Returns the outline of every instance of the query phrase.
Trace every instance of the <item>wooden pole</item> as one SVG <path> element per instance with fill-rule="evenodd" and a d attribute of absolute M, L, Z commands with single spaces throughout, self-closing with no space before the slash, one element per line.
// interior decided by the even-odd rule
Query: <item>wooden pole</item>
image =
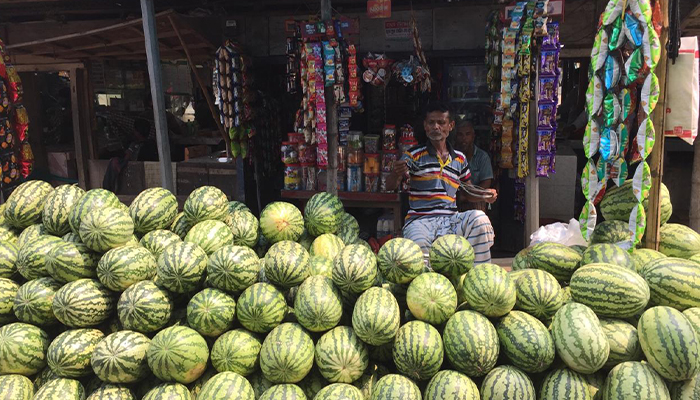
<path fill-rule="evenodd" d="M 160 163 L 161 181 L 162 186 L 174 193 L 175 189 L 173 177 L 169 140 L 161 73 L 161 63 L 155 17 L 153 0 L 141 0 L 142 18 L 151 93 L 154 111 L 154 117 L 156 132 L 156 137 Z"/>
<path fill-rule="evenodd" d="M 327 183 L 327 192 L 333 194 L 337 194 L 338 190 L 337 184 L 338 152 L 338 112 L 334 94 L 333 88 L 326 88 L 325 93 L 326 115 L 327 124 L 328 152 Z M 332 15 L 331 0 L 321 0 L 321 17 L 324 22 L 332 20 Z"/>
<path fill-rule="evenodd" d="M 658 250 L 659 244 L 660 212 L 660 187 L 663 175 L 663 166 L 665 141 L 664 134 L 664 122 L 666 111 L 665 103 L 666 91 L 666 78 L 668 69 L 666 44 L 668 40 L 668 29 L 669 25 L 668 14 L 669 0 L 660 0 L 662 19 L 662 25 L 660 39 L 661 49 L 661 53 L 659 61 L 657 65 L 656 72 L 659 84 L 659 98 L 656 106 L 652 112 L 651 118 L 655 129 L 655 143 L 650 157 L 651 187 L 649 194 L 645 243 L 645 247 L 651 249 Z"/>
<path fill-rule="evenodd" d="M 529 108 L 530 115 L 529 120 L 528 156 L 529 170 L 529 174 L 525 179 L 525 208 L 524 247 L 528 246 L 530 242 L 530 235 L 536 231 L 539 227 L 540 222 L 539 197 L 539 180 L 536 176 L 537 160 L 536 161 L 537 145 L 537 133 L 538 110 L 535 96 L 532 97 Z M 537 72 L 535 82 L 539 81 Z M 539 88 L 534 92 L 539 94 Z"/>
<path fill-rule="evenodd" d="M 74 144 L 76 155 L 76 160 L 79 186 L 84 189 L 88 189 L 87 185 L 88 177 L 88 166 L 86 158 L 86 145 L 82 131 L 81 125 L 83 124 L 81 112 L 81 104 L 80 97 L 81 97 L 79 81 L 82 80 L 82 69 L 72 68 L 70 72 L 71 107 L 74 138 Z"/>

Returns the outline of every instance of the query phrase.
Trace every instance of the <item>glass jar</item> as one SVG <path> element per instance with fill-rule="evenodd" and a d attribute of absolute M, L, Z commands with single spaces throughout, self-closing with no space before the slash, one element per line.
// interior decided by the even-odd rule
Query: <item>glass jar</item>
<path fill-rule="evenodd" d="M 373 175 L 379 174 L 380 170 L 380 165 L 379 154 L 365 154 L 364 161 L 364 173 L 367 174 L 375 174 Z"/>
<path fill-rule="evenodd" d="M 347 136 L 348 146 L 351 149 L 362 149 L 362 132 L 356 131 L 350 131 Z"/>
<path fill-rule="evenodd" d="M 347 165 L 351 165 L 355 166 L 362 165 L 364 161 L 363 153 L 362 149 L 348 148 L 347 153 Z"/>
<path fill-rule="evenodd" d="M 317 187 L 317 179 L 316 168 L 315 163 L 305 163 L 301 165 L 302 173 L 302 190 L 315 191 Z"/>
<path fill-rule="evenodd" d="M 379 136 L 377 135 L 368 135 L 364 137 L 364 149 L 366 153 L 370 153 L 374 154 L 378 153 L 379 145 Z"/>
<path fill-rule="evenodd" d="M 365 174 L 365 192 L 377 192 L 379 187 L 380 174 Z"/>
<path fill-rule="evenodd" d="M 392 151 L 385 151 L 382 155 L 382 163 L 381 168 L 382 172 L 391 172 L 394 166 L 394 162 L 398 159 L 398 151 L 394 150 Z"/>
<path fill-rule="evenodd" d="M 281 151 L 282 162 L 285 164 L 296 164 L 299 162 L 298 153 L 298 144 L 286 141 L 282 142 Z"/>
<path fill-rule="evenodd" d="M 355 165 L 348 165 L 347 174 L 347 191 L 352 192 L 358 192 L 362 191 L 362 167 Z"/>
<path fill-rule="evenodd" d="M 298 190 L 302 189 L 302 183 L 301 166 L 298 164 L 288 164 L 285 166 L 284 185 L 285 190 Z"/>

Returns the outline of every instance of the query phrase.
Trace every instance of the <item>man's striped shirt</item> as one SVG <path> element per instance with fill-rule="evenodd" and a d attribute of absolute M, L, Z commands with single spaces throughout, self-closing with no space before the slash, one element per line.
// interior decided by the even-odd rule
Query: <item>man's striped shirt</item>
<path fill-rule="evenodd" d="M 470 171 L 464 154 L 455 150 L 447 143 L 450 156 L 450 160 L 442 169 L 435 148 L 429 141 L 426 145 L 422 145 L 411 148 L 402 155 L 401 159 L 408 162 L 410 176 L 409 205 L 410 209 L 406 217 L 406 221 L 426 216 L 441 215 L 449 215 L 457 213 L 456 196 L 460 183 L 467 183 L 470 179 Z"/>

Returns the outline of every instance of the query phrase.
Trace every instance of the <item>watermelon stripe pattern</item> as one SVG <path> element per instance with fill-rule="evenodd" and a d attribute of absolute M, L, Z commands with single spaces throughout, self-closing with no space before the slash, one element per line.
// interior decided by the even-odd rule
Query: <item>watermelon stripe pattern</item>
<path fill-rule="evenodd" d="M 340 239 L 347 245 L 352 244 L 358 238 L 360 230 L 359 224 L 356 218 L 349 213 L 345 212 L 341 217 L 341 219 L 337 234 Z"/>
<path fill-rule="evenodd" d="M 517 271 L 517 280 L 515 280 L 516 296 L 515 308 L 522 310 L 542 320 L 546 320 L 552 317 L 563 304 L 563 299 L 561 286 L 554 276 L 546 271 L 530 269 Z M 575 277 L 578 271 L 574 273 Z"/>
<path fill-rule="evenodd" d="M 133 284 L 140 281 L 150 279 L 156 274 L 156 261 L 150 252 L 146 249 L 142 247 L 132 246 L 125 246 L 110 250 L 101 257 L 96 270 L 98 278 L 103 285 L 112 291 L 121 292 Z"/>
<path fill-rule="evenodd" d="M 166 399 L 171 400 L 194 400 L 187 387 L 178 383 L 163 383 L 156 386 L 145 394 L 142 400 L 161 400 Z"/>
<path fill-rule="evenodd" d="M 32 400 L 54 400 L 58 399 L 65 400 L 85 400 L 85 390 L 82 384 L 78 381 L 73 379 L 58 378 L 48 382 L 38 390 Z"/>
<path fill-rule="evenodd" d="M 192 297 L 187 306 L 187 317 L 188 325 L 204 336 L 217 337 L 229 329 L 233 323 L 235 316 L 236 303 L 233 297 L 217 289 L 208 288 L 201 291 Z"/>
<path fill-rule="evenodd" d="M 61 239 L 53 236 L 43 235 L 23 243 L 19 249 L 16 263 L 16 267 L 18 271 L 25 279 L 30 280 L 49 275 L 46 265 L 46 257 L 54 247 L 62 243 Z"/>
<path fill-rule="evenodd" d="M 439 333 L 433 326 L 421 321 L 410 321 L 399 328 L 394 344 L 393 351 L 393 359 L 398 370 L 403 374 L 417 380 L 428 380 L 438 372 L 442 364 L 444 356 L 444 352 L 442 339 Z"/>
<path fill-rule="evenodd" d="M 609 374 L 602 389 L 602 400 L 671 400 L 669 392 L 662 378 L 652 367 L 645 363 L 637 362 L 625 362 L 614 367 Z"/>
<path fill-rule="evenodd" d="M 165 249 L 157 261 L 157 275 L 159 284 L 167 289 L 176 293 L 187 293 L 196 290 L 200 283 L 207 265 L 207 254 L 197 244 L 184 242 L 174 244 Z"/>
<path fill-rule="evenodd" d="M 696 263 L 678 258 L 670 257 L 655 260 L 645 265 L 642 270 L 641 274 L 649 285 L 650 291 L 650 303 L 654 305 L 667 306 L 675 308 L 682 311 L 688 308 L 700 306 L 700 269 Z"/>
<path fill-rule="evenodd" d="M 92 278 L 96 277 L 96 272 L 95 268 L 99 259 L 99 255 L 91 251 L 83 243 L 75 243 L 64 241 L 52 246 L 45 259 L 46 267 L 48 274 L 56 280 L 64 283 L 73 281 L 84 278 Z"/>
<path fill-rule="evenodd" d="M 306 396 L 303 390 L 299 386 L 292 384 L 280 384 L 272 386 L 268 389 L 260 396 L 258 400 L 274 400 L 278 399 L 295 400 L 305 400 Z"/>
<path fill-rule="evenodd" d="M 679 224 L 668 223 L 661 226 L 659 232 L 660 236 L 659 251 L 669 257 L 677 257 L 686 259 L 700 253 L 700 235 L 689 227 Z"/>
<path fill-rule="evenodd" d="M 406 293 L 406 299 L 408 308 L 415 317 L 423 321 L 436 325 L 446 322 L 455 312 L 457 305 L 457 293 L 451 282 L 445 276 L 432 272 L 420 275 L 411 282 Z"/>
<path fill-rule="evenodd" d="M 633 271 L 607 264 L 589 264 L 579 269 L 573 274 L 570 284 L 573 301 L 584 304 L 591 308 L 598 316 L 618 318 L 632 317 L 642 311 L 648 304 L 650 297 L 650 287 L 642 277 Z"/>
<path fill-rule="evenodd" d="M 236 314 L 241 325 L 252 332 L 265 333 L 270 331 L 277 326 L 284 319 L 287 309 L 287 305 L 283 294 L 272 285 L 267 283 L 257 283 L 246 289 L 239 297 L 236 306 Z"/>
<path fill-rule="evenodd" d="M 250 211 L 242 210 L 237 210 L 230 214 L 226 221 L 226 222 L 232 233 L 232 243 L 235 245 L 248 247 L 252 248 L 258 243 L 259 221 Z"/>
<path fill-rule="evenodd" d="M 335 383 L 324 387 L 312 398 L 316 400 L 365 400 L 366 398 L 360 390 L 354 386 L 347 384 L 339 383 Z"/>
<path fill-rule="evenodd" d="M 33 280 L 26 283 L 19 288 L 14 299 L 13 310 L 18 320 L 26 323 L 38 325 L 48 325 L 57 321 L 52 309 L 53 299 L 57 291 L 61 288 L 60 284 L 51 278 L 46 277 Z"/>
<path fill-rule="evenodd" d="M 597 243 L 604 243 L 615 244 L 621 242 L 632 242 L 632 234 L 629 229 L 629 221 L 613 220 L 606 220 L 597 225 L 594 230 L 591 237 L 590 242 L 594 244 Z"/>
<path fill-rule="evenodd" d="M 583 304 L 573 302 L 563 306 L 555 315 L 551 328 L 557 353 L 570 369 L 585 374 L 591 374 L 602 368 L 608 358 L 610 350 L 609 344 L 598 318 L 592 310 Z"/>
<path fill-rule="evenodd" d="M 99 342 L 92 353 L 90 361 L 92 369 L 99 379 L 106 382 L 119 384 L 136 382 L 146 377 L 149 371 L 146 356 L 146 352 L 150 345 L 150 340 L 144 335 L 135 331 L 124 330 L 109 335 Z"/>
<path fill-rule="evenodd" d="M 271 282 L 284 288 L 288 288 L 301 284 L 309 275 L 309 254 L 300 244 L 290 241 L 281 241 L 272 245 L 265 257 L 265 275 Z"/>
<path fill-rule="evenodd" d="M 298 208 L 291 204 L 286 202 L 274 202 L 269 204 L 261 211 L 259 224 L 261 233 L 261 238 L 265 238 L 271 243 L 275 243 L 284 240 L 297 241 L 301 236 L 304 230 L 304 219 Z"/>
<path fill-rule="evenodd" d="M 322 376 L 332 383 L 351 383 L 360 378 L 367 367 L 369 362 L 368 350 L 365 344 L 356 335 L 351 327 L 341 326 L 333 329 L 323 335 L 316 344 L 315 349 L 315 359 L 318 369 Z"/>
<path fill-rule="evenodd" d="M 330 279 L 324 276 L 317 275 L 308 277 L 299 287 L 294 303 L 294 311 L 298 322 L 307 329 L 313 332 L 322 332 L 333 328 L 339 323 L 342 315 L 342 300 L 340 294 Z"/>
<path fill-rule="evenodd" d="M 133 201 L 129 207 L 129 214 L 134 223 L 134 229 L 136 233 L 143 234 L 158 229 L 164 229 L 170 227 L 177 214 L 178 205 L 176 197 L 168 190 L 164 188 L 150 188 L 141 192 Z"/>
<path fill-rule="evenodd" d="M 499 354 L 499 341 L 497 331 L 488 319 L 475 311 L 459 311 L 450 318 L 445 326 L 443 334 L 444 346 L 447 357 L 451 364 L 459 371 L 471 377 L 480 377 L 485 375 L 496 365 Z"/>
<path fill-rule="evenodd" d="M 242 400 L 251 400 L 255 399 L 255 395 L 252 386 L 241 376 L 233 372 L 223 372 L 214 376 L 203 385 L 202 389 L 197 398 L 198 399 L 219 399 Z"/>
<path fill-rule="evenodd" d="M 160 229 L 158 230 L 154 230 L 147 233 L 140 239 L 139 244 L 143 247 L 150 251 L 156 260 L 165 248 L 172 244 L 181 242 L 180 236 L 168 230 Z"/>
<path fill-rule="evenodd" d="M 555 354 L 554 342 L 547 328 L 537 319 L 521 311 L 512 311 L 501 319 L 496 328 L 503 353 L 509 358 L 513 365 L 527 372 L 533 373 L 542 372 L 552 364 Z"/>
<path fill-rule="evenodd" d="M 93 208 L 116 207 L 121 203 L 115 194 L 107 190 L 98 188 L 89 190 L 81 197 L 78 200 L 70 211 L 69 218 L 69 222 L 70 228 L 73 233 L 78 234 L 82 220 Z"/>
<path fill-rule="evenodd" d="M 105 335 L 99 330 L 95 329 L 73 329 L 59 334 L 49 345 L 46 358 L 48 366 L 57 376 L 65 378 L 76 378 L 89 375 L 92 371 L 90 361 L 93 352 L 97 345 Z"/>
<path fill-rule="evenodd" d="M 119 320 L 124 329 L 147 333 L 153 332 L 162 328 L 167 323 L 171 316 L 172 304 L 168 292 L 160 288 L 153 281 L 142 281 L 134 284 L 125 290 L 121 295 L 117 304 L 117 312 Z"/>
<path fill-rule="evenodd" d="M 38 327 L 25 323 L 17 322 L 0 327 L 0 374 L 19 374 L 28 376 L 39 372 L 46 364 L 46 353 L 49 345 L 49 341 L 47 333 Z"/>
<path fill-rule="evenodd" d="M 462 282 L 460 288 L 462 295 L 471 308 L 482 313 L 487 316 L 492 317 L 499 317 L 504 315 L 511 311 L 515 304 L 517 299 L 516 294 L 515 285 L 504 269 L 497 265 L 486 263 L 475 266 L 469 271 Z"/>
<path fill-rule="evenodd" d="M 248 376 L 257 370 L 259 365 L 259 356 L 262 345 L 262 341 L 254 334 L 244 329 L 235 329 L 225 333 L 218 338 L 212 347 L 211 352 L 211 358 L 212 366 L 219 372 L 231 371 L 244 376 Z"/>
<path fill-rule="evenodd" d="M 373 252 L 364 246 L 356 244 L 352 244 L 346 246 L 338 252 L 333 265 L 331 275 L 334 283 L 340 290 L 352 293 L 360 294 L 373 286 L 377 278 L 378 271 L 377 266 L 377 259 Z"/>
<path fill-rule="evenodd" d="M 571 400 L 587 400 L 591 399 L 590 393 L 585 379 L 583 375 L 568 369 L 558 369 L 550 372 L 545 378 L 541 386 L 539 400 L 558 400 L 562 399 Z"/>
<path fill-rule="evenodd" d="M 419 388 L 413 381 L 401 375 L 395 374 L 388 374 L 380 379 L 371 395 L 370 400 L 393 400 L 397 399 L 408 400 L 421 400 L 422 396 Z"/>
<path fill-rule="evenodd" d="M 614 244 L 600 244 L 593 244 L 586 249 L 582 255 L 580 264 L 582 266 L 590 264 L 599 263 L 611 264 L 615 266 L 625 268 L 633 271 L 635 268 L 629 253 L 618 246 Z"/>
<path fill-rule="evenodd" d="M 399 284 L 404 284 L 408 283 L 420 274 L 424 268 L 424 263 L 423 254 L 419 246 L 411 240 L 403 238 L 394 238 L 386 242 L 380 249 L 377 255 L 377 264 L 384 278 L 391 282 Z"/>
<path fill-rule="evenodd" d="M 200 222 L 193 226 L 185 237 L 184 241 L 196 244 L 209 255 L 215 251 L 233 242 L 233 236 L 229 227 L 223 222 L 215 220 L 209 220 Z"/>
<path fill-rule="evenodd" d="M 543 270 L 550 273 L 559 281 L 568 281 L 573 273 L 579 266 L 582 256 L 575 250 L 562 244 L 546 242 L 542 242 L 534 245 L 526 254 L 528 268 Z"/>
<path fill-rule="evenodd" d="M 0 377 L 0 395 L 3 400 L 31 400 L 35 392 L 33 382 L 26 377 L 21 375 L 5 375 Z"/>
<path fill-rule="evenodd" d="M 400 312 L 398 303 L 392 293 L 383 288 L 373 287 L 363 293 L 356 301 L 352 315 L 352 326 L 356 334 L 366 343 L 375 346 L 377 346 L 391 342 L 397 334 L 400 324 Z"/>
<path fill-rule="evenodd" d="M 630 324 L 622 320 L 606 319 L 600 319 L 601 325 L 609 343 L 610 353 L 605 366 L 611 368 L 623 362 L 630 361 L 638 361 L 642 359 L 643 355 L 639 341 L 638 333 L 636 328 Z"/>
<path fill-rule="evenodd" d="M 88 396 L 86 400 L 130 400 L 134 399 L 132 392 L 128 387 L 118 385 L 108 384 L 103 384 L 96 389 Z"/>
<path fill-rule="evenodd" d="M 170 230 L 183 240 L 186 236 L 190 229 L 194 226 L 194 222 L 189 220 L 184 213 L 179 213 L 174 220 Z"/>
<path fill-rule="evenodd" d="M 61 185 L 54 190 L 46 199 L 42 213 L 42 222 L 48 234 L 56 236 L 62 236 L 70 232 L 69 216 L 72 208 L 85 193 L 85 191 L 76 185 Z"/>
<path fill-rule="evenodd" d="M 90 249 L 97 252 L 105 252 L 113 248 L 121 246 L 130 241 L 134 232 L 134 227 L 133 222 L 126 211 L 116 207 L 103 207 L 105 208 L 94 209 L 82 218 L 79 230 L 79 234 L 82 242 Z"/>
<path fill-rule="evenodd" d="M 6 202 L 4 209 L 4 215 L 6 223 L 10 226 L 19 229 L 23 229 L 31 225 L 41 222 L 43 208 L 47 198 L 54 190 L 52 186 L 46 182 L 35 180 L 31 180 L 23 183 L 13 190 Z"/>
<path fill-rule="evenodd" d="M 15 320 L 15 315 L 13 311 L 13 306 L 18 289 L 19 290 L 20 286 L 12 280 L 4 278 L 0 278 L 0 325 L 4 325 Z M 50 309 L 50 301 L 49 303 L 49 311 Z"/>
<path fill-rule="evenodd" d="M 14 275 L 17 270 L 16 266 L 16 262 L 18 258 L 19 248 L 15 243 L 0 240 L 0 277 L 5 278 L 10 278 Z"/>
<path fill-rule="evenodd" d="M 484 379 L 482 383 L 480 392 L 483 400 L 503 400 L 507 399 L 530 400 L 536 400 L 536 392 L 531 380 L 528 376 L 516 367 L 504 365 L 494 368 Z"/>
<path fill-rule="evenodd" d="M 200 377 L 204 371 L 209 357 L 209 350 L 205 339 L 193 329 L 181 326 L 174 326 L 162 330 L 154 336 L 148 349 L 146 355 L 149 367 L 156 377 L 165 381 L 175 381 L 179 383 L 188 384 Z"/>
<path fill-rule="evenodd" d="M 310 234 L 317 237 L 326 233 L 336 233 L 339 227 L 340 217 L 344 211 L 342 203 L 337 196 L 324 192 L 320 192 L 313 195 L 306 204 L 304 210 L 305 227 Z"/>
<path fill-rule="evenodd" d="M 638 203 L 633 191 L 632 184 L 632 179 L 628 179 L 620 186 L 611 188 L 606 191 L 605 195 L 600 203 L 600 211 L 605 220 L 619 220 L 628 223 L 629 217 L 632 213 L 633 209 Z M 673 210 L 669 190 L 662 182 L 660 190 L 660 222 L 663 226 L 670 218 Z M 648 197 L 642 202 L 645 214 L 648 214 Z"/>
<path fill-rule="evenodd" d="M 283 323 L 272 330 L 264 340 L 260 354 L 260 365 L 263 375 L 273 383 L 296 383 L 300 381 L 308 374 L 312 367 L 314 359 L 314 345 L 310 336 L 300 325 L 292 323 Z"/>
<path fill-rule="evenodd" d="M 192 191 L 186 200 L 183 207 L 183 212 L 187 219 L 194 224 L 207 220 L 216 220 L 223 221 L 228 213 L 228 200 L 225 194 L 218 188 L 211 186 L 201 186 Z"/>
<path fill-rule="evenodd" d="M 63 324 L 73 328 L 88 327 L 100 324 L 108 319 L 114 310 L 116 301 L 112 293 L 103 286 L 99 281 L 90 279 L 81 279 L 69 283 L 60 288 L 55 294 L 52 305 L 53 312 L 57 319 Z"/>
<path fill-rule="evenodd" d="M 424 400 L 445 400 L 450 399 L 473 400 L 481 400 L 478 388 L 474 382 L 468 377 L 456 371 L 444 370 L 437 373 L 430 381 L 425 389 Z"/>
<path fill-rule="evenodd" d="M 431 246 L 429 253 L 429 259 L 431 268 L 436 272 L 449 276 L 460 276 L 468 272 L 473 267 L 475 254 L 471 244 L 462 236 L 449 234 L 442 236 L 435 240 Z"/>
<path fill-rule="evenodd" d="M 260 260 L 255 252 L 251 249 L 247 247 L 230 245 L 221 248 L 209 256 L 206 270 L 208 283 L 214 287 L 225 291 L 234 292 L 244 290 L 256 282 L 261 268 Z"/>

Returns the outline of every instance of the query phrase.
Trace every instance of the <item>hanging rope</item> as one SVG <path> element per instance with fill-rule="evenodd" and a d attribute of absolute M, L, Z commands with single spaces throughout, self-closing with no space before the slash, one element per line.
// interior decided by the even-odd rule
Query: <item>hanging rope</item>
<path fill-rule="evenodd" d="M 671 0 L 669 6 L 669 26 L 668 41 L 666 46 L 668 57 L 675 65 L 675 61 L 678 56 L 681 43 L 681 36 L 682 34 L 681 29 L 680 6 L 680 0 Z"/>

